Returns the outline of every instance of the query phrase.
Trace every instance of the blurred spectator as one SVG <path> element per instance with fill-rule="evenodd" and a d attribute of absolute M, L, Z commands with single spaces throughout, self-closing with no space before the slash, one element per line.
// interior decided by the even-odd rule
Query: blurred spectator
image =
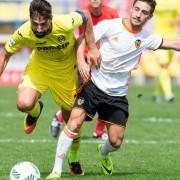
<path fill-rule="evenodd" d="M 155 33 L 161 34 L 163 37 L 171 39 L 176 37 L 176 27 L 173 22 L 176 18 L 178 14 L 179 11 L 180 13 L 180 1 L 178 0 L 165 0 L 167 1 L 161 0 L 157 0 L 157 5 L 156 10 L 154 15 L 155 25 L 155 30 L 154 28 Z M 154 94 L 153 98 L 156 103 L 161 103 L 162 101 L 162 96 L 164 96 L 165 100 L 168 102 L 173 102 L 175 97 L 172 91 L 172 84 L 170 75 L 169 70 L 169 66 L 173 59 L 174 53 L 173 51 L 166 51 L 160 50 L 155 52 L 155 57 L 157 60 L 159 68 L 159 70 L 155 87 Z"/>

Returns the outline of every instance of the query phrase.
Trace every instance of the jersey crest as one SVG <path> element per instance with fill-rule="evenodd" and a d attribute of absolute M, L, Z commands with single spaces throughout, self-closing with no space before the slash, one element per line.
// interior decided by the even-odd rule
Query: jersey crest
<path fill-rule="evenodd" d="M 138 38 L 135 42 L 135 47 L 138 48 L 141 46 L 141 40 L 139 39 Z"/>
<path fill-rule="evenodd" d="M 62 43 L 62 41 L 63 43 L 66 39 L 64 35 L 60 35 L 57 39 L 58 39 L 58 41 Z"/>
<path fill-rule="evenodd" d="M 85 100 L 81 97 L 80 97 L 77 102 L 77 104 L 81 106 L 83 103 L 84 105 Z"/>

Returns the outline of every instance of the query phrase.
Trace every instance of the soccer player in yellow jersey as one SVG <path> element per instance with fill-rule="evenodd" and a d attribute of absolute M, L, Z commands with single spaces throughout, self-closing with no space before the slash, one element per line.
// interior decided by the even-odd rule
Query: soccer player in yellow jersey
<path fill-rule="evenodd" d="M 86 12 L 79 11 L 64 15 L 57 16 L 52 14 L 52 8 L 50 3 L 45 0 L 33 0 L 30 5 L 29 11 L 30 13 L 30 20 L 25 23 L 20 27 L 17 30 L 9 41 L 5 44 L 5 48 L 0 52 L 0 75 L 1 75 L 6 66 L 11 55 L 18 51 L 21 47 L 26 46 L 32 48 L 32 53 L 28 64 L 26 67 L 22 81 L 18 87 L 17 98 L 17 108 L 21 111 L 26 113 L 24 120 L 24 129 L 25 133 L 30 134 L 34 129 L 43 108 L 43 103 L 39 100 L 44 93 L 48 90 L 51 92 L 54 100 L 62 109 L 64 118 L 68 119 L 70 111 L 73 105 L 75 92 L 77 84 L 76 52 L 76 41 L 74 35 L 74 29 L 82 25 L 85 31 L 85 39 L 90 51 L 89 56 L 90 59 L 94 59 L 95 63 L 100 60 L 100 54 L 95 45 L 93 30 L 91 20 Z M 83 171 L 78 160 L 71 165 L 71 174 L 76 175 L 83 175 Z M 79 144 L 80 136 L 75 141 L 72 150 L 76 155 L 79 148 Z"/>
<path fill-rule="evenodd" d="M 178 0 L 157 0 L 157 5 L 156 10 L 154 15 L 155 19 L 155 33 L 161 34 L 163 37 L 171 39 L 176 37 L 176 27 L 173 23 L 177 16 L 180 12 L 180 1 Z M 161 96 L 163 95 L 166 101 L 171 103 L 174 99 L 174 95 L 172 91 L 172 86 L 170 74 L 169 75 L 168 69 L 173 57 L 173 52 L 172 50 L 166 51 L 160 50 L 155 52 L 155 57 L 156 57 L 158 61 L 159 71 L 157 78 L 157 80 L 154 93 L 154 98 L 155 102 L 159 103 L 162 101 Z"/>

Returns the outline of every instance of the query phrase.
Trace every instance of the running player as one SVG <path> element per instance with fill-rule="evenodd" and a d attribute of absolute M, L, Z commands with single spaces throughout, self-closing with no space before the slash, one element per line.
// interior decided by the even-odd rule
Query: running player
<path fill-rule="evenodd" d="M 30 10 L 30 20 L 25 23 L 16 30 L 9 42 L 6 43 L 5 47 L 0 54 L 0 75 L 1 75 L 6 66 L 11 55 L 18 51 L 22 46 L 27 46 L 33 49 L 28 65 L 26 67 L 22 81 L 18 87 L 16 107 L 21 111 L 26 113 L 24 120 L 24 131 L 28 134 L 32 133 L 43 108 L 43 103 L 39 100 L 44 93 L 48 90 L 51 92 L 54 100 L 62 109 L 63 115 L 65 120 L 68 120 L 69 115 L 73 105 L 75 92 L 77 85 L 76 51 L 74 31 L 79 26 L 83 25 L 85 30 L 85 36 L 89 50 L 90 58 L 99 58 L 100 54 L 95 44 L 94 39 L 92 24 L 90 19 L 86 12 L 80 11 L 75 12 L 65 15 L 52 15 L 52 8 L 49 2 L 45 0 L 33 0 L 30 5 L 29 12 Z M 78 159 L 77 161 L 70 164 L 71 174 L 76 175 L 83 175 L 83 171 Z M 74 153 L 78 154 L 79 140 L 78 136 L 72 147 Z"/>
<path fill-rule="evenodd" d="M 169 67 L 173 59 L 174 53 L 174 51 L 170 50 L 166 51 L 160 50 L 162 51 L 156 51 L 155 54 L 156 61 L 159 69 L 156 82 L 153 99 L 156 103 L 161 103 L 162 101 L 162 97 L 168 102 L 173 102 L 175 97 L 174 96 L 172 89 L 172 84 L 171 77 L 169 71 Z M 175 0 L 171 1 L 171 0 L 166 1 L 162 0 L 157 0 L 157 5 L 156 10 L 154 16 L 155 24 L 155 28 L 154 32 L 162 35 L 163 37 L 168 38 L 175 38 L 176 36 L 176 27 L 174 23 L 173 25 L 173 22 L 176 18 L 179 13 L 180 15 L 180 2 L 179 0 Z M 166 28 L 163 28 L 165 24 Z M 172 5 L 173 2 L 173 7 Z"/>

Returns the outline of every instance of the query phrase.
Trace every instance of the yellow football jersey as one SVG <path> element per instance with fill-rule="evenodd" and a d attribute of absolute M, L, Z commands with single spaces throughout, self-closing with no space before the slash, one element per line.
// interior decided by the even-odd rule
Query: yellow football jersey
<path fill-rule="evenodd" d="M 74 29 L 75 29 L 83 24 L 82 16 L 78 13 L 74 12 L 67 15 L 54 15 L 52 19 L 52 32 L 42 38 L 37 38 L 31 29 L 30 21 L 27 22 L 20 27 L 13 35 L 9 42 L 6 43 L 5 47 L 8 53 L 15 53 L 16 51 L 24 46 L 27 46 L 33 49 L 30 59 L 35 63 L 45 69 L 51 71 L 56 69 L 61 70 L 65 70 L 67 71 L 69 66 L 72 66 L 75 62 L 75 42 Z"/>
<path fill-rule="evenodd" d="M 42 94 L 44 94 L 49 89 L 54 99 L 59 106 L 69 110 L 72 108 L 74 100 L 74 95 L 76 91 L 77 85 L 77 79 L 76 56 L 76 51 L 75 42 L 74 29 L 82 25 L 83 21 L 82 16 L 78 13 L 75 12 L 67 15 L 54 15 L 52 19 L 52 32 L 42 38 L 37 38 L 32 31 L 30 21 L 27 22 L 20 27 L 13 35 L 10 41 L 6 43 L 5 48 L 10 53 L 14 53 L 23 46 L 27 46 L 32 48 L 32 52 L 29 63 L 27 64 L 22 81 L 19 86 L 19 88 L 24 87 L 29 87 L 36 90 Z"/>
<path fill-rule="evenodd" d="M 155 16 L 155 32 L 162 35 L 165 38 L 169 38 L 171 39 L 176 37 L 176 27 L 173 23 L 173 22 L 176 18 L 177 14 L 180 14 L 180 0 L 157 0 L 157 5 L 155 11 L 154 18 Z"/>

